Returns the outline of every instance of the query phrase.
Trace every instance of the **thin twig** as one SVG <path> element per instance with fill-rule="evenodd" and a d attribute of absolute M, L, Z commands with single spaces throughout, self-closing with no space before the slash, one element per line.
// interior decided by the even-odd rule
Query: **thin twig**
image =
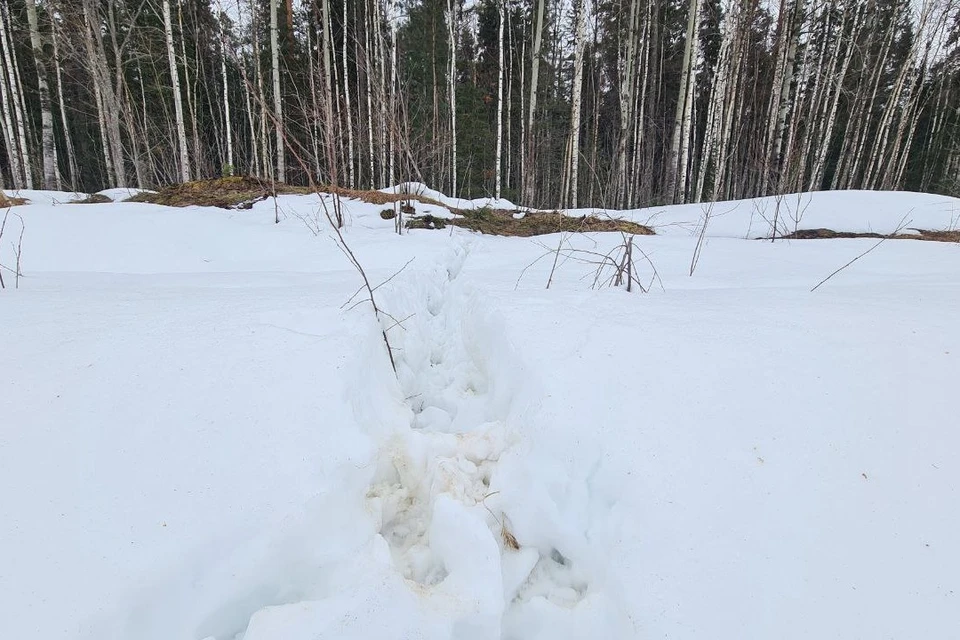
<path fill-rule="evenodd" d="M 885 236 L 868 249 L 837 269 L 821 281 L 810 290 L 812 292 L 816 291 L 819 287 L 828 281 L 842 271 L 876 249 L 887 240 L 895 236 L 912 221 L 906 222 L 906 216 L 904 216 L 897 228 L 892 234 Z"/>

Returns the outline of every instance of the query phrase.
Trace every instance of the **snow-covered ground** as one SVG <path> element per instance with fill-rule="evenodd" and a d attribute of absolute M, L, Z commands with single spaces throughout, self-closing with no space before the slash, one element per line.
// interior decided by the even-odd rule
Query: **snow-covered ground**
<path fill-rule="evenodd" d="M 649 259 L 636 262 L 648 294 L 593 288 L 595 266 L 584 261 L 619 244 L 619 234 L 566 237 L 550 290 L 545 290 L 559 236 L 496 239 L 453 228 L 396 236 L 377 206 L 348 202 L 345 236 L 376 285 L 380 303 L 393 319 L 377 326 L 367 306 L 346 304 L 361 282 L 324 228 L 315 196 L 282 196 L 276 225 L 272 200 L 242 212 L 128 203 L 61 207 L 70 194 L 30 193 L 32 204 L 15 208 L 25 221 L 21 289 L 0 291 L 0 487 L 0 638 L 194 640 L 666 638 L 677 639 L 960 638 L 960 431 L 955 399 L 960 378 L 960 245 L 888 241 L 811 293 L 812 286 L 877 242 L 873 239 L 755 242 L 765 201 L 715 204 L 695 273 L 688 275 L 703 213 L 700 205 L 626 213 L 663 233 L 635 240 Z M 911 194 L 809 193 L 800 228 L 892 231 L 906 215 L 915 228 L 944 229 L 960 218 L 960 200 Z M 390 327 L 398 372 L 393 374 L 379 328 Z M 11 245 L 3 238 L 0 263 L 9 265 Z"/>

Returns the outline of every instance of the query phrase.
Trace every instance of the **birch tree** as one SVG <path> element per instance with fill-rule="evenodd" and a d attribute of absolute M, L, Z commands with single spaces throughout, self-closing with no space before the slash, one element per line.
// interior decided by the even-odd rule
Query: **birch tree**
<path fill-rule="evenodd" d="M 162 0 L 162 8 L 168 61 L 173 92 L 176 124 L 179 155 L 180 178 L 182 182 L 189 182 L 191 178 L 191 170 L 183 108 L 179 74 L 174 44 L 170 0 Z"/>
<path fill-rule="evenodd" d="M 670 202 L 682 201 L 684 196 L 677 194 L 677 182 L 681 179 L 685 182 L 686 176 L 680 177 L 681 164 L 686 168 L 686 159 L 681 157 L 681 147 L 684 140 L 689 134 L 690 122 L 692 111 L 692 80 L 695 57 L 694 53 L 699 15 L 699 0 L 690 0 L 689 4 L 683 61 L 681 71 L 676 110 L 673 125 L 673 130 L 666 170 L 667 180 L 665 188 L 665 195 Z"/>
<path fill-rule="evenodd" d="M 57 184 L 56 152 L 54 137 L 53 118 L 47 72 L 47 57 L 44 47 L 44 38 L 41 36 L 36 7 L 34 0 L 26 0 L 26 9 L 30 33 L 30 38 L 38 80 L 38 91 L 40 104 L 42 133 L 41 142 L 43 165 L 43 184 L 45 189 L 55 189 Z"/>
<path fill-rule="evenodd" d="M 9 9 L 4 2 L 0 16 L 0 42 L 2 46 L 9 100 L 12 106 L 13 121 L 15 125 L 16 137 L 16 144 L 7 148 L 13 149 L 19 146 L 19 156 L 17 163 L 23 172 L 24 185 L 29 189 L 33 189 L 33 181 L 30 150 L 27 141 L 25 116 L 23 107 L 21 83 L 18 70 L 13 57 L 13 43 L 8 30 Z M 7 103 L 5 99 L 5 108 Z"/>
<path fill-rule="evenodd" d="M 450 109 L 451 170 L 450 183 L 452 196 L 458 195 L 457 184 L 458 169 L 457 164 L 457 95 L 456 91 L 457 85 L 457 58 L 456 53 L 458 28 L 456 0 L 447 0 L 447 9 L 446 13 L 448 32 L 449 59 L 447 73 L 447 79 Z"/>
<path fill-rule="evenodd" d="M 500 200 L 501 194 L 503 131 L 504 65 L 504 46 L 505 0 L 498 0 L 499 29 L 498 34 L 498 49 L 499 61 L 498 65 L 497 102 L 497 121 L 495 163 L 495 199 Z"/>
<path fill-rule="evenodd" d="M 581 123 L 585 36 L 586 14 L 586 5 L 585 0 L 579 0 L 575 6 L 576 15 L 574 65 L 573 84 L 572 88 L 570 138 L 568 146 L 569 190 L 568 200 L 572 209 L 578 207 L 579 182 L 580 128 Z"/>
<path fill-rule="evenodd" d="M 544 13 L 546 0 L 537 0 L 536 9 L 536 18 L 533 36 L 533 45 L 531 51 L 531 71 L 529 95 L 528 120 L 526 130 L 527 136 L 525 153 L 526 157 L 525 163 L 526 171 L 523 177 L 524 198 L 529 205 L 533 203 L 535 192 L 535 156 L 536 136 L 535 121 L 539 83 L 539 73 L 543 32 Z"/>
<path fill-rule="evenodd" d="M 276 140 L 276 180 L 282 183 L 286 181 L 284 122 L 283 117 L 283 102 L 281 92 L 281 85 L 279 65 L 278 20 L 278 11 L 277 0 L 270 0 L 270 36 L 273 101 L 273 116 Z"/>

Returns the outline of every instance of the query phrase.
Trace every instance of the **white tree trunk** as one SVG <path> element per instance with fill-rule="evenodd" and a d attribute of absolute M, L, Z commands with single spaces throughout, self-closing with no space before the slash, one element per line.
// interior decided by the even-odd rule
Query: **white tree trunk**
<path fill-rule="evenodd" d="M 499 20 L 498 43 L 499 56 L 498 73 L 497 127 L 495 158 L 495 197 L 498 201 L 501 196 L 503 125 L 504 45 L 504 25 L 505 21 L 504 0 L 499 0 L 498 4 Z"/>
<path fill-rule="evenodd" d="M 27 142 L 25 118 L 21 93 L 21 86 L 18 71 L 12 57 L 12 41 L 8 34 L 7 21 L 9 11 L 5 2 L 0 17 L 0 42 L 2 42 L 3 54 L 9 84 L 10 96 L 13 107 L 12 111 L 18 139 L 20 158 L 20 164 L 23 170 L 25 184 L 28 189 L 33 189 L 33 182 L 30 152 Z"/>
<path fill-rule="evenodd" d="M 47 57 L 44 51 L 43 40 L 41 36 L 38 21 L 36 7 L 34 0 L 26 0 L 26 7 L 30 33 L 30 37 L 38 79 L 38 90 L 41 113 L 42 132 L 41 137 L 41 145 L 43 160 L 43 184 L 45 189 L 55 189 L 57 182 L 57 172 L 55 156 L 55 147 L 52 110 L 49 87 L 47 77 Z"/>
<path fill-rule="evenodd" d="M 616 151 L 614 184 L 615 194 L 614 200 L 615 206 L 623 206 L 627 198 L 627 148 L 633 124 L 633 108 L 636 103 L 635 88 L 636 71 L 638 66 L 638 58 L 636 51 L 638 37 L 639 17 L 638 5 L 640 0 L 630 0 L 630 7 L 625 48 L 621 45 L 618 49 L 619 93 L 620 128 Z"/>
<path fill-rule="evenodd" d="M 582 106 L 582 95 L 584 60 L 586 13 L 587 8 L 585 0 L 579 0 L 576 6 L 575 49 L 571 112 L 571 125 L 569 149 L 569 201 L 572 208 L 578 207 L 580 129 Z"/>
<path fill-rule="evenodd" d="M 375 62 L 371 53 L 371 37 L 372 23 L 371 10 L 369 5 L 373 0 L 369 1 L 365 11 L 364 48 L 364 55 L 366 88 L 367 130 L 369 177 L 370 190 L 376 188 L 374 137 L 373 102 L 373 74 Z"/>
<path fill-rule="evenodd" d="M 285 150 L 283 111 L 283 102 L 281 92 L 281 86 L 279 66 L 278 19 L 278 11 L 277 0 L 270 0 L 270 20 L 271 57 L 273 92 L 274 112 L 276 140 L 276 181 L 283 183 L 286 179 Z"/>
<path fill-rule="evenodd" d="M 397 99 L 398 64 L 397 55 L 398 41 L 397 14 L 400 8 L 391 4 L 392 8 L 391 14 L 388 18 L 391 25 L 391 49 L 389 107 L 389 177 L 388 184 L 392 185 L 396 184 L 396 159 L 398 152 L 399 124 L 399 113 Z"/>
<path fill-rule="evenodd" d="M 193 149 L 192 167 L 194 171 L 198 171 L 201 163 L 200 138 L 197 126 L 197 111 L 195 98 L 186 49 L 186 40 L 182 35 L 184 33 L 182 9 L 182 0 L 177 4 L 178 26 L 181 36 L 180 41 L 181 58 L 184 64 L 183 69 L 183 85 L 186 91 L 186 103 L 189 110 L 192 134 L 191 138 Z"/>
<path fill-rule="evenodd" d="M 687 203 L 688 185 L 688 171 L 692 131 L 692 122 L 694 114 L 694 104 L 696 79 L 695 66 L 699 49 L 699 29 L 701 12 L 698 5 L 695 10 L 695 22 L 692 41 L 690 65 L 687 75 L 686 93 L 684 99 L 684 107 L 681 131 L 679 162 L 677 170 L 677 191 L 676 202 Z"/>
<path fill-rule="evenodd" d="M 235 168 L 233 150 L 232 122 L 226 59 L 227 55 L 227 38 L 224 28 L 221 37 L 221 72 L 223 87 L 223 103 L 225 127 L 226 147 L 226 163 L 225 172 L 230 176 L 234 175 Z"/>
<path fill-rule="evenodd" d="M 2 100 L 3 130 L 4 141 L 7 152 L 11 172 L 12 184 L 15 189 L 25 188 L 25 181 L 21 156 L 19 152 L 10 93 L 5 65 L 0 65 L 0 100 Z M 0 29 L 5 28 L 0 23 Z"/>
<path fill-rule="evenodd" d="M 355 160 L 351 103 L 348 67 L 348 9 L 347 0 L 344 0 L 343 7 L 343 30 L 342 53 L 343 79 L 343 85 L 346 110 L 345 108 L 344 118 L 348 141 L 348 173 L 349 187 L 354 190 L 356 183 L 354 170 Z"/>
<path fill-rule="evenodd" d="M 170 0 L 163 0 L 162 5 L 168 62 L 170 69 L 171 81 L 174 97 L 175 115 L 178 139 L 181 181 L 189 183 L 191 174 L 190 158 L 189 158 L 180 84 L 178 67 L 175 53 L 170 5 Z"/>
<path fill-rule="evenodd" d="M 334 133 L 332 65 L 331 57 L 332 39 L 330 25 L 332 19 L 329 0 L 323 0 L 321 5 L 322 13 L 321 17 L 323 34 L 322 51 L 323 56 L 324 100 L 324 116 L 326 133 L 325 137 L 327 162 L 327 170 L 334 185 L 339 185 L 339 170 L 336 159 L 336 143 Z"/>
<path fill-rule="evenodd" d="M 690 111 L 687 102 L 693 67 L 695 62 L 693 55 L 694 51 L 694 43 L 698 36 L 696 31 L 699 15 L 699 0 L 690 0 L 689 4 L 684 53 L 672 138 L 666 169 L 667 173 L 667 181 L 665 187 L 665 196 L 669 202 L 677 202 L 677 185 L 679 174 L 679 160 L 682 138 L 688 134 L 687 128 L 689 124 L 688 117 Z"/>
<path fill-rule="evenodd" d="M 447 19 L 449 52 L 448 77 L 448 90 L 450 105 L 451 151 L 451 190 L 450 195 L 456 197 L 458 193 L 457 188 L 458 182 L 457 149 L 457 109 L 456 105 L 457 69 L 456 53 L 458 29 L 455 0 L 447 0 Z"/>
<path fill-rule="evenodd" d="M 531 73 L 527 127 L 526 156 L 526 172 L 523 178 L 524 188 L 524 198 L 528 206 L 532 206 L 535 194 L 535 145 L 536 135 L 534 126 L 537 102 L 540 58 L 542 43 L 543 26 L 545 6 L 545 0 L 537 0 L 537 14 L 531 56 Z"/>

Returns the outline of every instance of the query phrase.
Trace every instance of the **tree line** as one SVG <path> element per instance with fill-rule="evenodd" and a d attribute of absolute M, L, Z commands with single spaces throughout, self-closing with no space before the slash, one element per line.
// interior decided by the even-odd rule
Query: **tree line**
<path fill-rule="evenodd" d="M 425 0 L 0 0 L 0 100 L 2 104 L 0 178 L 4 188 L 55 188 L 91 191 L 114 186 L 149 187 L 226 175 L 250 175 L 281 183 L 376 188 L 414 180 L 463 197 L 495 196 L 536 207 L 627 207 L 751 197 L 776 193 L 832 189 L 905 189 L 960 195 L 960 3 L 949 0 Z"/>

